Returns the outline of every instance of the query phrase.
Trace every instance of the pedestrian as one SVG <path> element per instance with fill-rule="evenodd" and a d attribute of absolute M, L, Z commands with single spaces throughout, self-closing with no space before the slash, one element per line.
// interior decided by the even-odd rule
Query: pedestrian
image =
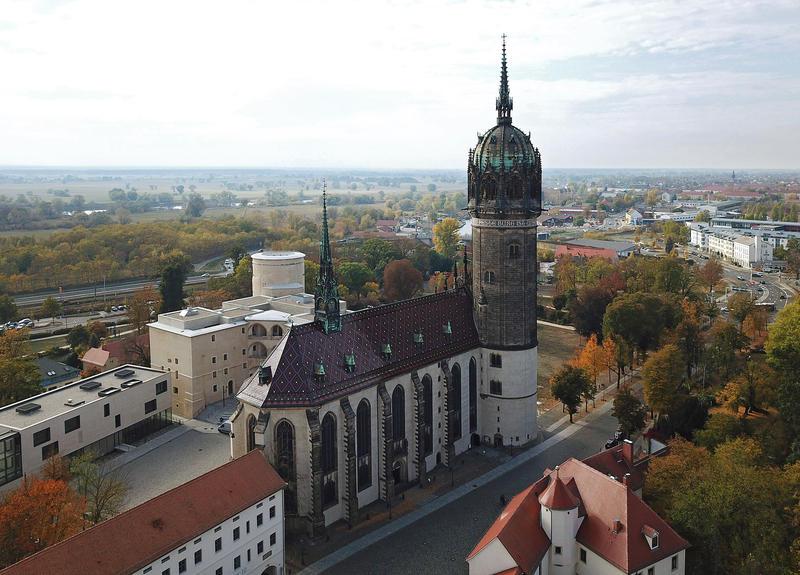
<path fill-rule="evenodd" d="M 505 507 L 507 503 L 507 502 L 506 498 L 504 494 L 501 494 L 500 497 L 500 502 L 501 506 Z"/>

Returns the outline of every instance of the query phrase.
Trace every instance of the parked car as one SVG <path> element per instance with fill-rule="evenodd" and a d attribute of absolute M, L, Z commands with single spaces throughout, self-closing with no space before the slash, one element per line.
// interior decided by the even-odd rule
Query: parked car
<path fill-rule="evenodd" d="M 112 306 L 111 308 L 111 312 L 115 312 L 119 311 L 119 308 L 116 306 Z"/>
<path fill-rule="evenodd" d="M 614 437 L 606 441 L 605 445 L 605 449 L 608 449 L 617 445 L 621 443 L 626 437 L 622 430 L 618 430 L 614 432 Z"/>
<path fill-rule="evenodd" d="M 786 299 L 786 296 L 783 292 L 780 296 L 781 301 Z"/>
<path fill-rule="evenodd" d="M 739 275 L 736 279 L 740 281 L 744 281 L 746 279 L 743 276 Z"/>

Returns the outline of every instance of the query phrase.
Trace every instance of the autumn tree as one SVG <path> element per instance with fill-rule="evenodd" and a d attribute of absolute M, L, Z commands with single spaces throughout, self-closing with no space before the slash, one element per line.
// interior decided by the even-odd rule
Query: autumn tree
<path fill-rule="evenodd" d="M 128 305 L 128 317 L 131 323 L 138 333 L 141 333 L 146 324 L 151 321 L 152 314 L 157 313 L 161 307 L 161 295 L 151 286 L 146 286 L 133 294 Z"/>
<path fill-rule="evenodd" d="M 691 378 L 693 369 L 698 363 L 704 347 L 704 338 L 698 318 L 697 306 L 688 300 L 682 302 L 683 315 L 681 320 L 670 334 L 669 340 L 679 348 L 686 362 L 686 371 L 685 373 L 687 380 Z"/>
<path fill-rule="evenodd" d="M 586 372 L 581 368 L 571 365 L 564 365 L 551 377 L 550 384 L 551 394 L 564 405 L 569 414 L 571 423 L 573 420 L 573 416 L 578 410 L 582 397 L 591 384 Z"/>
<path fill-rule="evenodd" d="M 584 396 L 587 412 L 588 410 L 588 400 L 591 399 L 594 407 L 594 396 L 597 390 L 597 378 L 606 366 L 606 355 L 602 346 L 598 345 L 596 333 L 591 335 L 576 359 L 575 364 L 583 369 L 590 379 L 590 385 L 585 391 Z"/>
<path fill-rule="evenodd" d="M 385 268 L 383 277 L 384 283 L 384 296 L 390 301 L 409 299 L 422 289 L 423 278 L 421 273 L 413 266 L 408 259 L 391 261 Z"/>
<path fill-rule="evenodd" d="M 728 306 L 731 318 L 735 320 L 739 326 L 739 331 L 742 333 L 745 319 L 755 310 L 755 302 L 752 295 L 748 292 L 735 292 L 728 300 Z"/>
<path fill-rule="evenodd" d="M 43 300 L 40 311 L 40 315 L 43 317 L 49 317 L 53 320 L 60 312 L 62 307 L 61 303 L 52 296 L 49 296 Z"/>
<path fill-rule="evenodd" d="M 453 218 L 444 218 L 442 221 L 435 224 L 433 230 L 433 239 L 435 250 L 440 254 L 451 259 L 455 256 L 459 239 L 459 233 L 460 225 L 459 221 Z"/>
<path fill-rule="evenodd" d="M 697 266 L 695 269 L 695 274 L 699 283 L 708 289 L 709 294 L 713 292 L 714 287 L 719 284 L 724 276 L 724 271 L 720 262 L 716 258 L 708 259 L 703 266 Z"/>
<path fill-rule="evenodd" d="M 574 292 L 577 286 L 577 277 L 578 269 L 573 257 L 569 254 L 558 256 L 554 267 L 555 285 L 555 291 L 557 295 L 565 294 L 570 292 Z"/>
<path fill-rule="evenodd" d="M 316 283 L 318 278 L 320 265 L 316 262 L 309 259 L 304 259 L 304 288 L 306 293 L 313 294 L 316 288 Z"/>
<path fill-rule="evenodd" d="M 0 407 L 29 397 L 41 392 L 39 371 L 31 355 L 28 339 L 24 331 L 14 330 L 8 330 L 0 334 Z"/>
<path fill-rule="evenodd" d="M 672 440 L 667 455 L 651 460 L 645 482 L 644 499 L 680 533 L 692 543 L 686 554 L 686 573 L 718 575 L 731 573 L 743 575 L 753 573 L 772 575 L 787 573 L 789 568 L 790 515 L 793 491 L 782 470 L 767 464 L 763 451 L 757 442 L 748 438 L 739 438 L 717 445 L 714 454 L 681 440 Z"/>
<path fill-rule="evenodd" d="M 642 371 L 645 399 L 651 410 L 659 414 L 667 412 L 674 403 L 678 389 L 682 382 L 682 377 L 684 370 L 684 360 L 678 347 L 673 344 L 667 344 L 657 351 L 652 353 L 642 367 Z"/>
<path fill-rule="evenodd" d="M 790 432 L 793 452 L 796 457 L 800 456 L 800 304 L 796 299 L 779 312 L 774 323 L 770 326 L 768 338 L 765 347 L 769 364 L 774 368 L 777 375 L 777 402 L 782 420 L 786 422 Z"/>
<path fill-rule="evenodd" d="M 91 333 L 85 325 L 79 325 L 71 328 L 66 337 L 67 343 L 74 349 L 84 346 L 88 346 Z"/>
<path fill-rule="evenodd" d="M 197 193 L 191 193 L 186 200 L 186 203 L 184 213 L 187 218 L 199 218 L 206 209 L 206 205 L 205 201 L 201 195 Z"/>
<path fill-rule="evenodd" d="M 614 400 L 612 415 L 618 419 L 619 427 L 627 438 L 644 428 L 645 424 L 646 410 L 642 403 L 632 392 L 628 385 L 622 385 Z"/>
<path fill-rule="evenodd" d="M 88 327 L 88 331 L 95 336 L 100 339 L 104 338 L 108 336 L 108 327 L 104 322 L 100 321 L 95 321 L 90 323 Z"/>
<path fill-rule="evenodd" d="M 0 566 L 6 566 L 79 532 L 84 524 L 83 514 L 85 509 L 85 502 L 63 481 L 25 477 L 18 488 L 7 494 L 0 506 Z"/>
<path fill-rule="evenodd" d="M 97 460 L 97 454 L 91 451 L 87 451 L 72 458 L 70 462 L 70 472 L 76 492 L 85 500 L 87 517 L 93 524 L 111 518 L 122 510 L 129 488 L 128 484 L 118 472 L 109 468 L 106 462 Z"/>
<path fill-rule="evenodd" d="M 231 298 L 231 296 L 225 289 L 217 289 L 213 290 L 204 290 L 194 292 L 189 298 L 190 305 L 210 309 L 217 309 L 221 308 L 223 302 Z"/>
<path fill-rule="evenodd" d="M 600 286 L 582 286 L 578 291 L 577 297 L 571 300 L 568 305 L 573 320 L 573 324 L 577 332 L 587 338 L 592 334 L 602 334 L 604 316 L 607 307 L 614 298 L 616 294 Z"/>
<path fill-rule="evenodd" d="M 717 321 L 708 332 L 709 343 L 705 351 L 705 356 L 712 373 L 717 376 L 723 381 L 727 381 L 739 368 L 739 352 L 748 345 L 748 339 L 739 331 L 735 325 L 727 321 Z"/>

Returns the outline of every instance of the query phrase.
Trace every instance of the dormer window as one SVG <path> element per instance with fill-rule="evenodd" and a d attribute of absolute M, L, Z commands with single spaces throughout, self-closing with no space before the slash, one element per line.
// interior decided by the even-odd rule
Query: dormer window
<path fill-rule="evenodd" d="M 413 341 L 416 346 L 421 347 L 424 343 L 424 338 L 423 334 L 421 330 L 418 329 L 414 332 L 413 337 Z"/>
<path fill-rule="evenodd" d="M 443 323 L 443 328 L 442 330 L 444 334 L 448 335 L 452 335 L 452 329 L 451 322 L 448 320 L 444 325 Z"/>
<path fill-rule="evenodd" d="M 653 528 L 647 525 L 643 525 L 642 532 L 651 550 L 656 550 L 659 546 L 659 532 Z"/>
<path fill-rule="evenodd" d="M 345 372 L 351 373 L 355 371 L 356 364 L 355 357 L 354 353 L 350 353 L 345 355 L 344 362 Z"/>
<path fill-rule="evenodd" d="M 324 365 L 320 359 L 319 361 L 315 363 L 314 368 L 314 376 L 316 381 L 320 382 L 324 381 L 326 373 Z"/>
<path fill-rule="evenodd" d="M 389 342 L 387 342 L 383 344 L 381 352 L 383 359 L 389 361 L 387 360 L 391 359 L 392 354 L 392 350 L 391 346 Z"/>

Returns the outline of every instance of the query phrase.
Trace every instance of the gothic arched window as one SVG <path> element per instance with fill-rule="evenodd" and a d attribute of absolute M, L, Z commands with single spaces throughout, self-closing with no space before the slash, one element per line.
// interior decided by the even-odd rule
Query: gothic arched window
<path fill-rule="evenodd" d="M 277 325 L 273 325 L 272 330 L 272 336 L 275 337 L 282 337 L 283 335 L 283 330 L 281 326 Z"/>
<path fill-rule="evenodd" d="M 263 325 L 259 324 L 253 324 L 251 331 L 251 336 L 256 337 L 263 337 L 267 335 L 266 329 Z"/>
<path fill-rule="evenodd" d="M 247 452 L 252 451 L 255 447 L 255 434 L 256 420 L 255 416 L 251 414 L 247 418 Z"/>
<path fill-rule="evenodd" d="M 372 477 L 371 472 L 371 411 L 369 403 L 366 399 L 362 399 L 358 406 L 356 416 L 356 437 L 357 467 L 358 489 L 360 491 L 370 486 Z"/>
<path fill-rule="evenodd" d="M 433 447 L 433 404 L 432 381 L 429 375 L 425 375 L 422 381 L 423 387 L 424 413 L 424 453 L 427 455 L 432 453 Z"/>
<path fill-rule="evenodd" d="M 329 506 L 338 502 L 337 475 L 337 440 L 336 417 L 331 413 L 327 413 L 324 417 L 321 426 L 321 452 L 323 480 L 322 491 L 322 500 L 323 506 Z"/>
<path fill-rule="evenodd" d="M 475 432 L 477 428 L 477 367 L 475 358 L 471 357 L 469 365 L 469 420 L 470 432 Z"/>
<path fill-rule="evenodd" d="M 489 177 L 484 177 L 481 182 L 481 189 L 480 194 L 482 200 L 495 200 L 496 196 L 496 183 L 493 178 Z"/>
<path fill-rule="evenodd" d="M 394 453 L 405 452 L 405 404 L 404 390 L 401 385 L 397 385 L 392 394 L 392 426 L 394 446 Z"/>
<path fill-rule="evenodd" d="M 450 388 L 451 393 L 448 399 L 448 409 L 452 416 L 450 424 L 453 440 L 454 441 L 462 437 L 461 422 L 461 370 L 459 364 L 455 363 L 451 370 L 452 384 Z"/>
<path fill-rule="evenodd" d="M 508 255 L 509 259 L 516 259 L 520 258 L 521 254 L 521 250 L 520 245 L 516 243 L 513 243 L 508 246 Z"/>
<path fill-rule="evenodd" d="M 291 423 L 286 420 L 282 420 L 276 425 L 275 432 L 275 459 L 276 469 L 281 477 L 288 483 L 285 499 L 287 513 L 292 513 L 296 512 L 295 479 L 294 434 L 294 429 Z"/>
<path fill-rule="evenodd" d="M 492 271 L 487 271 L 485 272 L 484 273 L 484 283 L 489 284 L 490 284 L 494 283 L 495 279 L 495 273 Z"/>

